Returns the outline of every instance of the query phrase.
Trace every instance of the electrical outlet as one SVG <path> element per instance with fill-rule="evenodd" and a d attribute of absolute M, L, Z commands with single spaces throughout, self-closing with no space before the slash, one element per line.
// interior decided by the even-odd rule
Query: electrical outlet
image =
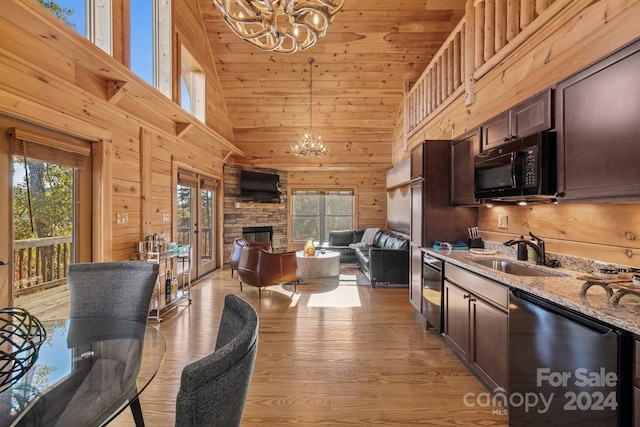
<path fill-rule="evenodd" d="M 162 216 L 162 221 L 165 222 L 169 222 L 170 220 L 170 214 L 168 213 L 163 213 Z"/>
<path fill-rule="evenodd" d="M 128 213 L 117 213 L 116 216 L 116 220 L 117 224 L 124 224 L 128 223 Z"/>
<path fill-rule="evenodd" d="M 505 229 L 509 228 L 508 227 L 508 216 L 503 214 L 499 214 L 498 217 L 498 228 Z"/>

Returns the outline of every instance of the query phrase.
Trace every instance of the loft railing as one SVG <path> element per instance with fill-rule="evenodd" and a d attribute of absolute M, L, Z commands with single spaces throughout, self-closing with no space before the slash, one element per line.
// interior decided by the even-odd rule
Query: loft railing
<path fill-rule="evenodd" d="M 481 78 L 567 6 L 573 0 L 467 0 L 465 15 L 426 68 L 422 74 L 405 95 L 404 113 L 405 141 L 414 130 L 422 126 L 432 114 L 444 108 L 464 93 L 466 106 L 474 103 L 473 83 Z"/>
<path fill-rule="evenodd" d="M 71 249 L 72 235 L 37 239 L 13 241 L 14 253 L 13 263 L 14 267 L 14 296 L 17 296 L 49 288 L 66 283 L 67 271 L 68 267 L 71 262 Z"/>

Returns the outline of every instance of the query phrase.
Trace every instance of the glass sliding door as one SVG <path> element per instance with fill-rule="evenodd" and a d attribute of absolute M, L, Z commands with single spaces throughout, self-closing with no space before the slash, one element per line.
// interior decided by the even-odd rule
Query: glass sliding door
<path fill-rule="evenodd" d="M 0 262 L 1 306 L 21 306 L 41 318 L 55 318 L 66 317 L 67 313 L 62 311 L 68 307 L 68 294 L 66 286 L 67 267 L 74 262 L 91 261 L 91 143 L 0 116 L 1 149 L 0 169 L 9 172 L 3 176 L 8 178 L 5 184 L 0 186 L 0 195 L 2 210 L 0 217 L 9 226 L 0 228 Z"/>

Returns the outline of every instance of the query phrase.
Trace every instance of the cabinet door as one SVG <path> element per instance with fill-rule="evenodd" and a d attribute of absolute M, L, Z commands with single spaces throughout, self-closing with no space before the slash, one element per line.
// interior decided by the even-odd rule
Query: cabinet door
<path fill-rule="evenodd" d="M 558 84 L 556 91 L 556 121 L 558 128 L 558 190 L 563 197 L 558 200 L 574 200 L 615 201 L 637 200 L 640 195 L 640 151 L 638 143 L 640 139 L 640 73 L 640 42 L 636 42 L 594 65 Z"/>
<path fill-rule="evenodd" d="M 424 143 L 420 143 L 411 150 L 410 171 L 410 178 L 411 180 L 423 177 L 424 171 L 424 148 L 423 150 Z"/>
<path fill-rule="evenodd" d="M 509 110 L 504 112 L 481 125 L 481 147 L 482 151 L 501 145 L 510 140 L 510 128 L 511 130 Z"/>
<path fill-rule="evenodd" d="M 464 135 L 459 139 L 452 141 L 451 146 L 451 203 L 454 205 L 475 205 L 479 204 L 474 195 L 474 156 L 479 152 L 479 130 L 475 130 Z"/>
<path fill-rule="evenodd" d="M 412 243 L 410 260 L 410 303 L 420 312 L 422 312 L 422 252 L 420 248 Z"/>
<path fill-rule="evenodd" d="M 421 179 L 420 181 L 413 182 L 410 187 L 410 200 L 411 204 L 410 221 L 410 241 L 420 246 L 424 246 L 423 237 L 423 227 L 424 223 L 423 218 L 423 213 L 424 209 L 423 202 L 423 183 Z"/>
<path fill-rule="evenodd" d="M 492 390 L 498 387 L 502 387 L 506 390 L 508 386 L 508 317 L 507 313 L 496 308 L 479 298 L 472 296 L 471 315 L 471 343 L 470 362 L 480 376 L 484 378 Z"/>
<path fill-rule="evenodd" d="M 525 137 L 552 128 L 551 99 L 551 91 L 550 89 L 532 97 L 510 109 L 510 117 L 511 129 L 510 134 L 512 139 Z"/>
<path fill-rule="evenodd" d="M 445 338 L 459 355 L 466 360 L 469 360 L 470 346 L 470 306 L 469 301 L 470 295 L 468 292 L 445 280 L 444 292 L 445 316 Z"/>

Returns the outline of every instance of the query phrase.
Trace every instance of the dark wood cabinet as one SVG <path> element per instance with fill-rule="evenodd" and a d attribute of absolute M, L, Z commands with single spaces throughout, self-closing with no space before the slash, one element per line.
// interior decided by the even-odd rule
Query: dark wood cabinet
<path fill-rule="evenodd" d="M 475 199 L 474 192 L 474 157 L 479 151 L 479 130 L 476 129 L 463 135 L 451 143 L 451 203 L 454 205 L 478 205 L 479 201 Z"/>
<path fill-rule="evenodd" d="M 410 184 L 411 194 L 411 246 L 416 248 L 416 252 L 411 254 L 410 291 L 409 295 L 411 303 L 422 313 L 421 292 L 422 284 L 421 259 L 418 253 L 419 247 L 431 247 L 435 241 L 453 242 L 468 240 L 468 227 L 477 224 L 477 208 L 452 206 L 450 202 L 450 191 L 451 141 L 445 140 L 429 140 L 421 143 L 419 147 L 413 148 L 411 160 L 412 170 L 411 175 L 415 175 Z M 422 175 L 417 173 L 421 166 Z"/>
<path fill-rule="evenodd" d="M 482 151 L 501 145 L 514 139 L 521 138 L 549 129 L 553 127 L 553 117 L 551 108 L 552 104 L 552 92 L 550 88 L 542 92 L 537 94 L 489 120 L 481 125 L 481 147 Z"/>
<path fill-rule="evenodd" d="M 422 143 L 412 148 L 410 158 L 410 180 L 414 180 L 423 177 L 424 166 L 423 143 Z"/>
<path fill-rule="evenodd" d="M 556 118 L 558 134 L 558 183 L 559 201 L 621 201 L 638 200 L 640 193 L 640 95 L 640 42 L 636 42 L 617 52 L 558 84 L 556 88 Z"/>
<path fill-rule="evenodd" d="M 434 240 L 450 242 L 468 239 L 467 228 L 477 223 L 477 209 L 452 206 L 450 202 L 450 171 L 451 141 L 443 140 L 430 140 L 422 143 L 423 161 L 423 178 L 411 182 L 412 204 L 412 222 L 411 241 L 421 247 L 432 247 Z"/>
<path fill-rule="evenodd" d="M 492 391 L 499 387 L 507 389 L 508 383 L 508 288 L 502 285 L 448 263 L 445 269 L 446 275 L 444 290 L 445 318 L 445 338 L 456 352 L 483 381 L 488 388 Z"/>

